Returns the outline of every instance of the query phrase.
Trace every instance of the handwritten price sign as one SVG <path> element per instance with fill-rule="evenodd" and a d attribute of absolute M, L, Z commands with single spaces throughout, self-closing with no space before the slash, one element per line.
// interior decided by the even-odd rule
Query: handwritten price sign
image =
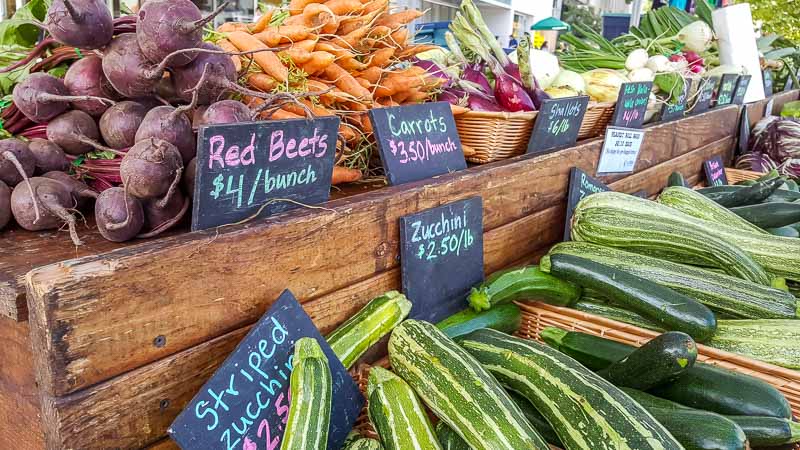
<path fill-rule="evenodd" d="M 470 229 L 462 229 L 454 234 L 448 234 L 438 240 L 431 240 L 427 242 L 427 246 L 424 242 L 418 245 L 417 258 L 430 261 L 439 257 L 444 257 L 454 253 L 457 256 L 461 256 L 462 251 L 468 251 L 471 246 L 475 243 L 475 238 Z"/>
<path fill-rule="evenodd" d="M 577 140 L 582 122 L 589 100 L 586 96 L 544 100 L 540 112 L 535 119 L 534 128 L 528 146 L 527 153 L 543 153 L 574 145 Z"/>

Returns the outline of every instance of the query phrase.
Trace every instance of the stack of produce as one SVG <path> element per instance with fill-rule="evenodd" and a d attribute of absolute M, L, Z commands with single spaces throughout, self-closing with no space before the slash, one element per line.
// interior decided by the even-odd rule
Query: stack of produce
<path fill-rule="evenodd" d="M 749 152 L 739 157 L 735 164 L 737 168 L 755 171 L 761 173 L 767 173 L 772 171 L 795 180 L 800 179 L 800 100 L 784 104 L 780 116 L 767 115 L 756 124 L 751 132 Z"/>

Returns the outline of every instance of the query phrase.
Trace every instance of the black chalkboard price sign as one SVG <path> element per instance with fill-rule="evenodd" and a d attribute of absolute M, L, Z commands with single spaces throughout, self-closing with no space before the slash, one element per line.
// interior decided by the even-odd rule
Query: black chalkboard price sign
<path fill-rule="evenodd" d="M 735 104 L 740 105 L 744 104 L 744 99 L 752 77 L 751 75 L 743 75 L 739 77 L 734 94 L 732 102 Z"/>
<path fill-rule="evenodd" d="M 692 114 L 699 114 L 707 111 L 711 108 L 711 104 L 714 97 L 714 92 L 720 81 L 719 77 L 703 78 L 698 87 L 698 89 L 695 102 L 691 110 Z"/>
<path fill-rule="evenodd" d="M 722 106 L 731 104 L 733 100 L 733 96 L 736 88 L 737 80 L 740 75 L 732 74 L 724 74 L 721 79 L 716 98 L 716 106 Z"/>
<path fill-rule="evenodd" d="M 413 303 L 410 318 L 436 322 L 466 307 L 466 297 L 471 287 L 483 280 L 483 221 L 482 198 L 473 197 L 402 217 L 400 223 L 402 288 L 404 293 Z"/>
<path fill-rule="evenodd" d="M 296 202 L 304 204 L 319 204 L 328 200 L 340 120 L 334 116 L 311 120 L 299 119 L 232 124 L 201 127 L 199 131 L 196 175 L 191 230 L 195 231 L 238 222 L 249 218 L 267 216 L 298 207 Z"/>
<path fill-rule="evenodd" d="M 378 145 L 380 156 L 390 184 L 395 185 L 416 181 L 451 172 L 466 169 L 466 163 L 450 105 L 445 102 L 438 102 L 406 106 L 370 109 L 369 114 Z"/>
<path fill-rule="evenodd" d="M 589 100 L 588 96 L 574 97 L 544 100 L 536 119 L 528 147 L 527 153 L 541 153 L 566 147 L 572 146 L 577 140 L 581 125 Z"/>
<path fill-rule="evenodd" d="M 286 290 L 250 331 L 232 353 L 174 421 L 168 430 L 169 435 L 185 450 L 214 450 L 225 449 L 248 450 L 279 450 L 287 421 L 290 402 L 289 392 L 294 344 L 299 338 L 310 337 L 317 340 L 328 359 L 332 377 L 332 409 L 327 448 L 339 449 L 360 413 L 365 401 L 354 381 L 290 291 Z"/>
<path fill-rule="evenodd" d="M 630 82 L 622 84 L 618 97 L 612 122 L 614 126 L 630 128 L 641 128 L 643 124 L 653 84 L 652 82 Z"/>
<path fill-rule="evenodd" d="M 786 92 L 791 91 L 794 87 L 794 80 L 791 75 L 789 75 L 785 83 L 784 88 L 784 92 Z M 796 76 L 800 78 L 800 71 L 799 69 L 796 75 Z"/>
<path fill-rule="evenodd" d="M 762 70 L 762 76 L 765 96 L 768 97 L 772 96 L 774 92 L 773 78 L 773 74 L 771 70 Z"/>
<path fill-rule="evenodd" d="M 716 186 L 727 185 L 728 183 L 727 177 L 725 171 L 724 164 L 720 156 L 715 156 L 710 159 L 705 161 L 703 166 L 708 186 Z"/>
<path fill-rule="evenodd" d="M 567 241 L 571 239 L 571 224 L 575 209 L 580 200 L 591 194 L 610 191 L 611 189 L 600 181 L 574 166 L 570 169 L 566 216 L 564 232 L 564 240 Z"/>
<path fill-rule="evenodd" d="M 663 105 L 661 109 L 660 116 L 662 122 L 666 122 L 683 117 L 686 111 L 686 107 L 688 94 L 688 83 L 684 80 L 684 87 L 679 96 L 675 100 L 670 100 Z"/>

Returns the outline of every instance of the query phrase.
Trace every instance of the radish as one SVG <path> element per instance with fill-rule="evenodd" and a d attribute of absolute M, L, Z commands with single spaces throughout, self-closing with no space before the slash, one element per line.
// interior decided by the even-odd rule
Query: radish
<path fill-rule="evenodd" d="M 81 155 L 96 149 L 103 151 L 111 149 L 102 146 L 97 142 L 100 136 L 99 130 L 93 118 L 83 111 L 77 110 L 72 110 L 57 117 L 48 123 L 46 133 L 49 140 L 59 146 L 66 152 L 71 155 Z"/>
<path fill-rule="evenodd" d="M 51 171 L 42 175 L 43 178 L 47 178 L 61 183 L 72 195 L 77 209 L 81 209 L 87 204 L 90 199 L 96 199 L 98 196 L 97 192 L 90 189 L 85 183 L 62 171 Z"/>
<path fill-rule="evenodd" d="M 223 100 L 212 104 L 208 107 L 201 118 L 199 125 L 227 124 L 231 123 L 249 122 L 252 114 L 251 110 L 242 102 L 235 100 Z"/>
<path fill-rule="evenodd" d="M 145 218 L 141 202 L 136 198 L 126 193 L 122 187 L 113 187 L 101 193 L 95 204 L 95 217 L 99 232 L 106 239 L 113 242 L 123 242 L 134 238 L 141 230 L 144 225 Z"/>
<path fill-rule="evenodd" d="M 108 44 L 112 39 L 114 28 L 112 14 L 103 0 L 53 0 L 47 12 L 45 27 L 56 40 L 68 46 L 84 49 L 98 49 Z"/>
<path fill-rule="evenodd" d="M 0 231 L 9 223 L 12 216 L 11 205 L 11 190 L 4 182 L 0 181 Z"/>
<path fill-rule="evenodd" d="M 110 147 L 118 150 L 132 147 L 136 142 L 135 137 L 138 129 L 148 111 L 145 106 L 137 102 L 131 101 L 125 101 L 116 104 L 108 109 L 102 116 L 99 122 L 99 130 L 106 144 Z"/>
<path fill-rule="evenodd" d="M 69 169 L 70 163 L 66 156 L 65 152 L 56 144 L 45 139 L 35 138 L 28 143 L 29 150 L 34 156 L 36 169 L 39 173 L 43 173 L 53 171 L 65 171 Z"/>
<path fill-rule="evenodd" d="M 23 183 L 16 186 L 11 194 L 11 209 L 16 222 L 23 228 L 30 231 L 37 231 L 60 228 L 65 222 L 69 229 L 70 235 L 75 245 L 82 244 L 77 234 L 75 217 L 68 210 L 74 208 L 74 199 L 70 192 L 60 182 L 47 178 L 35 177 L 30 179 L 29 183 Z M 41 206 L 41 214 L 38 218 L 33 214 L 37 208 L 37 204 Z"/>
<path fill-rule="evenodd" d="M 105 76 L 102 69 L 102 59 L 96 55 L 88 55 L 72 64 L 65 74 L 64 83 L 70 95 L 75 96 L 88 96 L 112 99 L 116 99 L 120 96 L 113 88 Z M 72 104 L 73 108 L 82 110 L 95 117 L 99 117 L 108 109 L 110 105 L 102 102 L 94 101 L 74 101 Z"/>
<path fill-rule="evenodd" d="M 17 85 L 13 91 L 13 100 L 18 109 L 30 120 L 37 123 L 47 122 L 67 110 L 70 102 L 83 101 L 97 101 L 108 104 L 113 104 L 113 101 L 105 98 L 85 95 L 77 96 L 68 96 L 68 89 L 62 80 L 43 72 L 39 72 L 31 74 Z"/>
<path fill-rule="evenodd" d="M 179 191 L 176 191 L 166 203 L 156 199 L 143 200 L 143 204 L 147 232 L 138 236 L 141 238 L 148 238 L 153 237 L 171 228 L 181 221 L 188 210 L 190 200 Z"/>
<path fill-rule="evenodd" d="M 151 138 L 137 143 L 127 152 L 120 165 L 120 173 L 123 183 L 130 194 L 140 199 L 163 198 L 167 203 L 182 175 L 183 167 L 181 154 L 175 146 L 166 141 Z"/>
<path fill-rule="evenodd" d="M 201 12 L 195 4 L 188 0 L 150 0 L 141 7 L 138 14 L 136 35 L 139 47 L 144 55 L 153 63 L 160 63 L 173 52 L 180 50 L 195 48 L 201 44 L 203 35 L 203 27 L 214 19 L 228 5 L 227 1 L 211 14 L 203 18 Z M 184 53 L 171 59 L 168 66 L 172 68 L 183 66 L 190 63 L 196 57 L 196 53 Z"/>
<path fill-rule="evenodd" d="M 189 198 L 193 198 L 194 191 L 195 187 L 195 183 L 197 163 L 197 158 L 195 157 L 186 165 L 182 182 L 184 191 L 186 192 Z"/>

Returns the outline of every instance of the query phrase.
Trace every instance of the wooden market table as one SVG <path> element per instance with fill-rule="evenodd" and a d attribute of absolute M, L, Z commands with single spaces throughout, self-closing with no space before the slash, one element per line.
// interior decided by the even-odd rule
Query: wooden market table
<path fill-rule="evenodd" d="M 574 166 L 595 175 L 602 144 L 600 137 L 544 156 L 523 156 L 405 185 L 377 189 L 360 186 L 339 194 L 321 209 L 301 209 L 250 223 L 191 233 L 179 230 L 158 239 L 117 244 L 108 242 L 84 226 L 79 232 L 87 244 L 75 249 L 63 232 L 28 233 L 17 229 L 0 235 L 0 448 L 31 449 L 176 448 L 166 437 L 166 428 L 284 288 L 292 290 L 323 333 L 330 331 L 377 294 L 400 287 L 398 219 L 403 215 L 480 194 L 484 207 L 485 272 L 532 261 L 562 238 L 569 169 Z M 717 154 L 730 163 L 738 129 L 739 107 L 728 106 L 665 124 L 649 125 L 634 173 L 600 178 L 615 190 L 632 193 L 643 189 L 651 196 L 661 191 L 670 172 L 679 171 L 693 184 L 702 178 L 702 161 Z M 775 108 L 798 98 L 799 90 L 775 96 Z M 749 105 L 753 121 L 763 114 L 765 101 Z"/>

